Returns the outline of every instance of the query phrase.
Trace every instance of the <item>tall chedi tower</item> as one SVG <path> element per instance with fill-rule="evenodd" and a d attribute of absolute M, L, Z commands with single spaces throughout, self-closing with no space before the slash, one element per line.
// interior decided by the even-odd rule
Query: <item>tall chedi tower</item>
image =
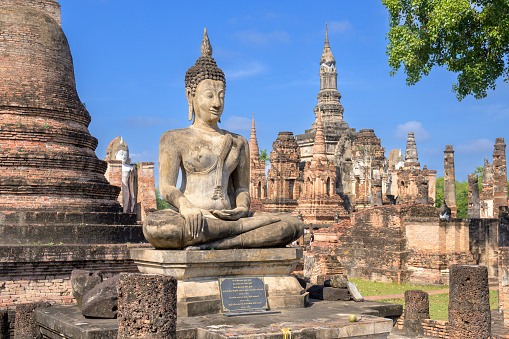
<path fill-rule="evenodd" d="M 255 121 L 253 112 L 253 116 L 251 134 L 249 143 L 250 153 L 250 194 L 252 201 L 255 199 L 267 199 L 267 179 L 265 173 L 265 161 L 260 159 L 260 154 L 256 136 Z"/>
<path fill-rule="evenodd" d="M 326 147 L 326 154 L 329 159 L 333 160 L 338 144 L 344 145 L 348 139 L 351 145 L 351 139 L 355 137 L 355 129 L 351 129 L 343 119 L 344 109 L 340 101 L 341 95 L 337 88 L 337 79 L 336 62 L 330 47 L 328 36 L 327 26 L 326 25 L 325 42 L 320 61 L 320 69 L 319 73 L 320 79 L 320 90 L 317 96 L 318 102 L 314 109 L 315 119 L 310 129 L 303 134 L 295 136 L 297 143 L 300 149 L 302 161 L 309 161 L 313 155 L 313 147 L 316 131 L 319 112 L 321 112 L 324 131 L 324 135 Z"/>
<path fill-rule="evenodd" d="M 314 109 L 315 116 L 315 120 L 310 129 L 306 130 L 304 134 L 296 135 L 295 139 L 299 147 L 301 159 L 304 163 L 310 161 L 313 155 L 313 148 L 317 126 L 317 122 L 319 111 L 322 115 L 322 119 L 324 132 L 325 148 L 325 153 L 328 159 L 336 166 L 337 178 L 335 185 L 335 192 L 345 196 L 352 193 L 352 189 L 350 183 L 350 173 L 353 165 L 352 160 L 352 146 L 357 134 L 354 128 L 349 128 L 348 123 L 343 120 L 344 109 L 340 101 L 341 95 L 337 88 L 337 79 L 336 62 L 330 47 L 327 28 L 326 26 L 324 47 L 322 53 L 319 64 L 320 90 L 317 96 L 318 102 Z"/>

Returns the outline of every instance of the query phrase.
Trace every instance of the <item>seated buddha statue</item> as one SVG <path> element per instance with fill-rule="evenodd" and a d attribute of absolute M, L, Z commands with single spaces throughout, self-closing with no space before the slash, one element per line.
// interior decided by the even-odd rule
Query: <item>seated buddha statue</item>
<path fill-rule="evenodd" d="M 190 127 L 167 131 L 161 137 L 159 147 L 159 182 L 161 196 L 176 209 L 161 210 L 148 215 L 143 226 L 144 236 L 154 247 L 161 249 L 184 249 L 189 250 L 282 247 L 300 237 L 303 231 L 303 222 L 297 218 L 281 213 L 250 212 L 249 182 L 250 178 L 249 155 L 249 146 L 247 140 L 242 136 L 229 132 L 218 127 L 224 106 L 226 80 L 223 72 L 212 57 L 212 49 L 205 29 L 201 50 L 202 55 L 186 73 L 185 80 L 187 101 L 189 108 L 189 120 L 194 120 Z M 181 189 L 176 187 L 180 170 L 181 172 Z"/>

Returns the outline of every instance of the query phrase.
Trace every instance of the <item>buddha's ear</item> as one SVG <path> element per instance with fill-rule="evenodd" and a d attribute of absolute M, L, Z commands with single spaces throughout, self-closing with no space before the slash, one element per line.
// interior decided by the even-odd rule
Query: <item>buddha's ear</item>
<path fill-rule="evenodd" d="M 194 109 L 193 108 L 193 97 L 191 88 L 187 87 L 189 88 L 186 88 L 186 96 L 188 104 L 189 114 L 188 120 L 192 120 L 193 118 Z"/>

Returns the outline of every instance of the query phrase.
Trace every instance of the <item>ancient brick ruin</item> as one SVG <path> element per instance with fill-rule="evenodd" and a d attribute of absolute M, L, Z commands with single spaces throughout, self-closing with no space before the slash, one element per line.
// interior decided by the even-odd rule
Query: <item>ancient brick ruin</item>
<path fill-rule="evenodd" d="M 382 146 L 373 129 L 361 129 L 358 133 L 343 120 L 344 108 L 340 102 L 341 96 L 337 88 L 337 75 L 334 56 L 331 51 L 326 30 L 325 44 L 320 61 L 320 90 L 317 97 L 318 101 L 314 109 L 315 121 L 305 133 L 294 137 L 293 132 L 280 132 L 273 145 L 267 179 L 265 179 L 264 164 L 260 164 L 255 132 L 253 124 L 251 136 L 251 198 L 255 200 L 256 209 L 260 209 L 260 202 L 264 210 L 292 212 L 296 215 L 301 214 L 307 222 L 331 223 L 335 218 L 365 209 L 383 205 L 416 203 L 426 205 L 434 205 L 436 171 L 420 167 L 413 133 L 409 133 L 405 159 L 393 159 L 385 157 L 385 150 Z M 391 154 L 401 154 L 401 150 L 392 150 Z M 267 189 L 266 197 L 262 194 Z M 263 185 L 267 181 L 267 188 Z M 310 217 L 314 213 L 317 217 Z"/>
<path fill-rule="evenodd" d="M 56 0 L 4 0 L 0 5 L 0 49 L 2 53 L 0 60 L 0 298 L 0 308 L 13 309 L 16 304 L 37 301 L 68 304 L 74 302 L 70 289 L 70 273 L 77 268 L 106 271 L 108 275 L 138 270 L 129 258 L 129 248 L 145 242 L 140 225 L 136 225 L 136 214 L 123 214 L 117 198 L 121 189 L 109 183 L 105 177 L 107 163 L 98 159 L 95 153 L 97 139 L 90 135 L 88 128 L 91 118 L 76 92 L 73 64 L 68 42 L 60 25 L 60 6 Z"/>

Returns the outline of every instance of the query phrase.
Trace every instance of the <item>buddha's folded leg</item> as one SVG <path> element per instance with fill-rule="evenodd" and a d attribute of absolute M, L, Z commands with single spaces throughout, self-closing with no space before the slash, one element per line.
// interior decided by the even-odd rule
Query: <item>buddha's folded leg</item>
<path fill-rule="evenodd" d="M 179 213 L 172 210 L 161 210 L 148 215 L 144 223 L 143 230 L 145 236 L 148 241 L 157 248 L 166 249 L 181 249 L 187 246 L 200 244 L 237 235 L 251 231 L 260 227 L 277 223 L 282 219 L 278 215 L 265 214 L 254 217 L 242 218 L 235 221 L 228 221 L 217 219 L 204 218 L 204 225 L 203 232 L 199 232 L 198 237 L 193 238 L 186 227 L 185 220 Z"/>
<path fill-rule="evenodd" d="M 229 237 L 212 241 L 195 246 L 191 249 L 215 249 L 219 250 L 223 249 L 246 248 L 282 247 L 299 238 L 303 232 L 303 224 L 297 218 L 298 222 L 292 222 L 295 220 L 290 220 L 290 222 L 284 220 L 257 228 L 247 232 Z"/>

